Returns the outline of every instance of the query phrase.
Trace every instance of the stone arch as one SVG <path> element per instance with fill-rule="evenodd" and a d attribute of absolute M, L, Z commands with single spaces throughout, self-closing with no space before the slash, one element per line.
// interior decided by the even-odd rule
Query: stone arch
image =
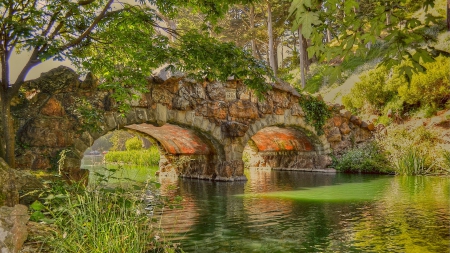
<path fill-rule="evenodd" d="M 217 174 L 216 165 L 223 156 L 223 148 L 212 140 L 213 138 L 209 137 L 205 134 L 192 129 L 168 123 L 159 127 L 151 124 L 142 123 L 125 126 L 125 129 L 153 138 L 158 144 L 160 151 L 160 175 L 167 176 L 178 176 L 192 178 L 207 179 L 214 180 Z"/>
<path fill-rule="evenodd" d="M 272 158 L 283 155 L 291 155 L 296 152 L 295 157 L 296 162 L 291 163 L 290 168 L 282 168 L 285 169 L 296 169 L 292 166 L 298 166 L 299 162 L 299 159 L 306 159 L 310 160 L 308 168 L 296 168 L 298 169 L 307 170 L 312 169 L 316 170 L 325 169 L 330 162 L 330 157 L 328 156 L 331 152 L 330 145 L 324 135 L 318 136 L 314 128 L 309 125 L 304 121 L 304 117 L 297 115 L 291 115 L 290 110 L 286 110 L 284 115 L 268 115 L 254 122 L 249 128 L 244 136 L 236 139 L 234 141 L 226 151 L 230 153 L 233 159 L 242 159 L 243 152 L 248 143 L 253 142 L 252 148 L 253 154 L 259 156 L 259 151 L 257 146 L 252 139 L 258 133 L 267 129 L 272 128 L 271 131 L 277 131 L 277 127 L 282 133 L 282 129 L 290 129 L 291 134 L 295 135 L 295 138 L 304 138 L 304 141 L 311 144 L 311 148 L 308 150 L 289 150 L 292 152 L 272 152 Z M 265 159 L 259 157 L 260 161 Z M 281 157 L 277 157 L 279 161 Z"/>

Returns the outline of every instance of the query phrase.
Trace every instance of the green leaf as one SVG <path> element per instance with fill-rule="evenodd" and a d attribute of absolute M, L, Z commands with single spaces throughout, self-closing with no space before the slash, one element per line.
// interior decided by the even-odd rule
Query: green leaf
<path fill-rule="evenodd" d="M 32 213 L 30 217 L 30 220 L 33 221 L 38 222 L 45 218 L 45 215 L 40 211 L 36 211 Z"/>
<path fill-rule="evenodd" d="M 304 12 L 300 18 L 301 19 L 296 20 L 296 25 L 292 26 L 295 27 L 301 27 L 301 31 L 303 35 L 306 39 L 310 39 L 312 31 L 313 31 L 313 25 L 318 25 L 322 23 L 322 22 L 319 18 L 319 17 L 318 13 L 314 12 Z"/>
<path fill-rule="evenodd" d="M 31 204 L 30 207 L 32 210 L 37 211 L 41 211 L 45 209 L 45 206 L 39 201 L 37 200 Z"/>

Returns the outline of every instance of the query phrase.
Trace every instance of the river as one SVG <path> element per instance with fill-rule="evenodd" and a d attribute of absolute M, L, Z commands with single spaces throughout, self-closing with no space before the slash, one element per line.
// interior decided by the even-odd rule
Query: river
<path fill-rule="evenodd" d="M 246 170 L 247 182 L 214 182 L 188 179 L 170 180 L 162 180 L 161 193 L 170 199 L 182 198 L 178 208 L 164 208 L 160 213 L 155 213 L 162 231 L 161 239 L 178 244 L 186 252 L 366 252 L 450 252 L 450 178 L 444 177 L 360 175 L 350 174 L 332 174 L 288 171 Z"/>

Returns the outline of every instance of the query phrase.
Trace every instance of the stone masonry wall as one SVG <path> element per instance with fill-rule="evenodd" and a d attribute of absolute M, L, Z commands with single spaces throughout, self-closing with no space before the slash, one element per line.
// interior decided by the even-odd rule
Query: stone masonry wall
<path fill-rule="evenodd" d="M 200 136 L 206 137 L 211 145 L 216 158 L 208 160 L 207 164 L 215 163 L 215 174 L 206 178 L 218 180 L 243 180 L 243 170 L 242 153 L 250 138 L 262 129 L 271 126 L 287 127 L 292 126 L 307 131 L 318 155 L 328 155 L 334 150 L 339 152 L 348 146 L 353 140 L 357 142 L 370 138 L 370 127 L 347 112 L 336 111 L 334 107 L 330 107 L 336 114 L 328 123 L 325 130 L 325 135 L 317 136 L 314 129 L 304 122 L 304 114 L 298 103 L 299 94 L 286 83 L 274 83 L 272 89 L 265 94 L 265 100 L 261 101 L 238 80 L 230 80 L 226 82 L 198 82 L 177 75 L 164 78 L 157 76 L 149 78 L 148 87 L 149 92 L 140 95 L 140 99 L 131 102 L 132 109 L 123 117 L 117 111 L 117 103 L 110 97 L 113 91 L 97 89 L 98 81 L 90 74 L 81 82 L 78 75 L 71 69 L 62 66 L 41 75 L 38 79 L 30 81 L 24 86 L 25 91 L 16 101 L 13 110 L 17 132 L 17 164 L 19 168 L 38 170 L 47 170 L 54 167 L 62 150 L 67 150 L 63 169 L 65 174 L 74 179 L 81 177 L 84 173 L 79 169 L 83 153 L 98 138 L 110 131 L 134 124 L 148 123 L 161 126 L 168 123 L 192 130 Z M 188 176 L 196 175 L 200 178 L 211 173 L 203 164 L 192 172 L 186 172 Z M 176 163 L 182 156 L 176 153 L 171 153 L 165 158 L 170 163 Z M 187 164 L 179 171 L 189 171 L 193 166 L 193 162 L 177 164 Z"/>

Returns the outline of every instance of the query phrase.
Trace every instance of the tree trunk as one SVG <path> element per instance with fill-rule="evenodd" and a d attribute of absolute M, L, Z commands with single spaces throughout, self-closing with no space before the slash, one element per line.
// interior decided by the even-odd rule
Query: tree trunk
<path fill-rule="evenodd" d="M 310 60 L 309 59 L 307 50 L 308 46 L 308 42 L 306 38 L 302 36 L 303 52 L 304 66 L 305 74 L 308 74 L 310 64 Z"/>
<path fill-rule="evenodd" d="M 447 28 L 449 32 L 450 30 L 450 0 L 447 0 Z"/>
<path fill-rule="evenodd" d="M 251 5 L 250 10 L 250 17 L 249 23 L 250 21 L 250 29 L 252 30 L 251 39 L 252 56 L 255 58 L 259 57 L 258 56 L 257 51 L 254 31 L 255 25 L 255 13 L 254 15 L 255 9 L 253 5 Z"/>
<path fill-rule="evenodd" d="M 283 61 L 284 63 L 284 49 L 283 40 L 283 36 L 281 36 L 281 68 L 285 67 L 284 66 Z"/>
<path fill-rule="evenodd" d="M 301 81 L 302 89 L 305 89 L 306 84 L 305 81 L 305 68 L 304 51 L 303 38 L 301 25 L 298 30 L 299 37 L 299 41 L 300 65 Z"/>
<path fill-rule="evenodd" d="M 268 4 L 268 29 L 269 43 L 268 47 L 269 59 L 269 63 L 272 69 L 275 76 L 277 75 L 276 64 L 275 66 L 274 48 L 273 29 L 272 24 L 272 20 L 271 5 L 269 1 Z"/>
<path fill-rule="evenodd" d="M 327 42 L 330 43 L 332 39 L 331 37 L 331 33 L 329 29 L 327 27 L 326 32 Z"/>
<path fill-rule="evenodd" d="M 2 114 L 2 134 L 3 140 L 5 145 L 4 158 L 6 162 L 11 168 L 15 168 L 15 156 L 14 152 L 15 146 L 15 136 L 13 124 L 13 119 L 11 115 L 10 108 L 10 101 L 11 99 L 6 96 L 2 96 L 1 106 Z"/>
<path fill-rule="evenodd" d="M 15 176 L 13 170 L 15 167 L 15 156 L 14 152 L 15 146 L 15 136 L 13 124 L 13 119 L 10 112 L 10 99 L 5 95 L 7 94 L 2 94 L 1 104 L 1 108 L 2 139 L 4 141 L 4 145 L 2 142 L 2 154 L 5 161 L 11 168 L 8 172 L 6 184 L 3 188 L 5 195 L 5 205 L 13 207 L 15 205 L 19 203 L 19 195 L 15 183 Z"/>

